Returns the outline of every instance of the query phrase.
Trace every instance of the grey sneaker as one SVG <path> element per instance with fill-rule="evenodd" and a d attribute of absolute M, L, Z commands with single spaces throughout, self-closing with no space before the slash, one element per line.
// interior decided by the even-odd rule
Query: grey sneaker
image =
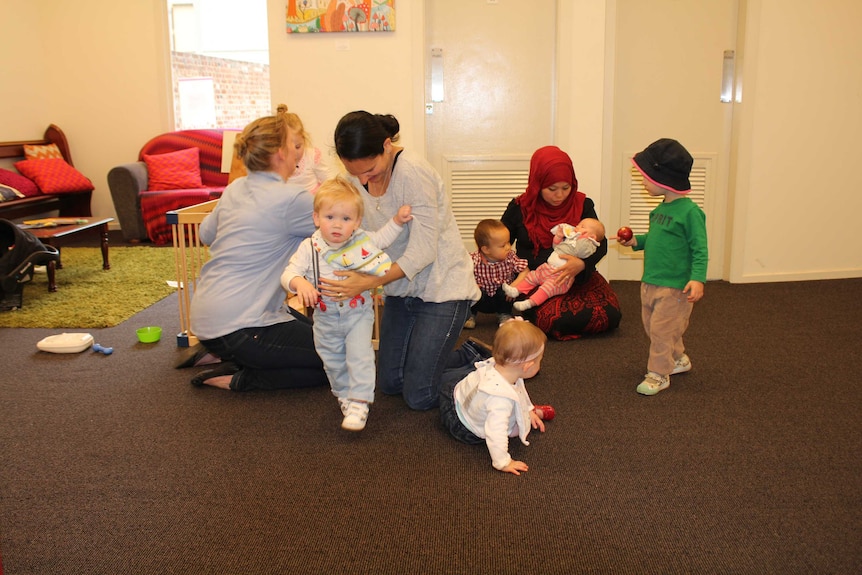
<path fill-rule="evenodd" d="M 663 376 L 650 371 L 646 375 L 644 380 L 637 386 L 636 391 L 641 394 L 649 396 L 654 395 L 667 388 L 670 386 L 670 380 L 669 376 Z"/>
<path fill-rule="evenodd" d="M 680 358 L 675 361 L 675 365 L 670 375 L 683 373 L 687 372 L 691 370 L 692 366 L 690 359 L 685 353 Z"/>
<path fill-rule="evenodd" d="M 346 430 L 353 431 L 360 431 L 364 429 L 369 411 L 369 404 L 365 402 L 353 401 L 349 401 L 346 414 L 343 420 L 341 427 Z"/>

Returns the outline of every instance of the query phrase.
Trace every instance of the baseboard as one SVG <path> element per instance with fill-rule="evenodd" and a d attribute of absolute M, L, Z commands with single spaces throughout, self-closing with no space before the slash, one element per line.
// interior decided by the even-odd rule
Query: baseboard
<path fill-rule="evenodd" d="M 818 270 L 807 272 L 797 272 L 762 274 L 744 274 L 740 276 L 731 276 L 729 283 L 756 283 L 827 280 L 845 279 L 862 278 L 862 269 L 858 268 L 849 268 L 847 269 L 825 270 Z"/>

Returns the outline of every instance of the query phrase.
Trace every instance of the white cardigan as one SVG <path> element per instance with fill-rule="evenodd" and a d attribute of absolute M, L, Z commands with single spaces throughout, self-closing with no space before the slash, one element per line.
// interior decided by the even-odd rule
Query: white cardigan
<path fill-rule="evenodd" d="M 454 390 L 454 398 L 456 410 L 462 423 L 477 436 L 485 440 L 495 469 L 501 470 L 513 460 L 508 452 L 508 437 L 519 437 L 523 445 L 528 445 L 527 436 L 531 429 L 530 412 L 534 409 L 521 377 L 512 385 L 495 369 L 495 360 L 492 358 L 475 364 L 477 368 L 457 384 Z"/>

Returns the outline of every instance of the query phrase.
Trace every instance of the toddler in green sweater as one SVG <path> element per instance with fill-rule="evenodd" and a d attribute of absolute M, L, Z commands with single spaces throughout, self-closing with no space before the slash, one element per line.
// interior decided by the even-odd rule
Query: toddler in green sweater
<path fill-rule="evenodd" d="M 688 372 L 693 367 L 684 346 L 682 337 L 688 326 L 694 303 L 703 297 L 707 271 L 708 253 L 705 213 L 687 195 L 692 191 L 689 179 L 693 158 L 678 141 L 671 139 L 660 139 L 650 145 L 631 160 L 643 177 L 644 188 L 652 196 L 663 196 L 663 201 L 650 213 L 648 233 L 636 235 L 627 241 L 617 240 L 622 244 L 644 252 L 644 268 L 641 287 L 642 320 L 650 342 L 648 372 L 635 391 L 644 395 L 654 395 L 670 386 L 670 375 Z"/>

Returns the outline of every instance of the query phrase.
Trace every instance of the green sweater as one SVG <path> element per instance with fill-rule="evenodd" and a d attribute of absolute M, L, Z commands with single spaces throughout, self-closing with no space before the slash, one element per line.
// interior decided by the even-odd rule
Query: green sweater
<path fill-rule="evenodd" d="M 706 282 L 708 254 L 705 214 L 689 197 L 682 197 L 670 202 L 662 202 L 650 214 L 650 225 L 647 233 L 636 235 L 637 245 L 632 248 L 637 251 L 644 250 L 644 269 L 642 281 L 654 285 L 683 289 L 690 280 Z"/>

